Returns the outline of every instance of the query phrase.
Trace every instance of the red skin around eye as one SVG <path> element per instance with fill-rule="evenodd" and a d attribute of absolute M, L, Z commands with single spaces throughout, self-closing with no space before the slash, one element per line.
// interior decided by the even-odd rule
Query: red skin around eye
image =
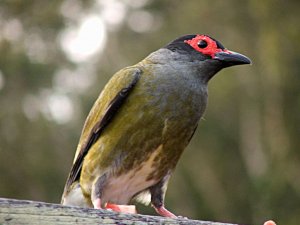
<path fill-rule="evenodd" d="M 223 49 L 223 50 L 217 47 L 217 43 L 213 40 L 207 36 L 203 35 L 197 35 L 196 37 L 190 40 L 183 41 L 188 44 L 192 47 L 197 51 L 202 53 L 203 54 L 211 56 L 213 58 L 214 58 L 216 53 L 221 52 L 226 52 L 230 54 L 230 51 Z M 199 48 L 198 45 L 199 41 L 200 41 L 203 40 L 207 42 L 207 47 L 203 48 Z"/>

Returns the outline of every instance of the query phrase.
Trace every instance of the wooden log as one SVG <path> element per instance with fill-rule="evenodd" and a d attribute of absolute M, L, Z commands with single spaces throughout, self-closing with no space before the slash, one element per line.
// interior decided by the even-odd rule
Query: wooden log
<path fill-rule="evenodd" d="M 204 221 L 193 220 L 181 218 L 177 219 L 172 219 L 158 216 L 154 216 L 135 214 L 130 214 L 118 213 L 107 210 L 97 210 L 89 208 L 85 208 L 65 206 L 58 204 L 54 204 L 34 201 L 0 198 L 0 225 L 20 225 L 27 224 L 34 225 L 38 224 L 61 225 L 70 225 L 76 224 L 85 225 L 102 224 L 106 225 L 110 224 L 127 225 L 146 225 L 150 224 L 183 225 L 233 225 L 233 224 Z"/>

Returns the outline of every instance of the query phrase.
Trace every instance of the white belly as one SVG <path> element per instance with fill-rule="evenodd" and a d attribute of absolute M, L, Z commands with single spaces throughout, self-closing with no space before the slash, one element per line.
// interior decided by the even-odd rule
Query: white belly
<path fill-rule="evenodd" d="M 121 175 L 117 177 L 112 177 L 108 180 L 102 195 L 102 202 L 104 203 L 108 202 L 118 204 L 122 204 L 127 205 L 134 195 L 142 191 L 157 183 L 158 181 L 153 179 L 147 180 L 148 176 L 156 169 L 153 166 L 153 161 L 159 152 L 159 149 L 156 149 L 155 152 L 147 161 L 143 162 L 141 166 Z M 148 201 L 150 202 L 150 198 Z"/>

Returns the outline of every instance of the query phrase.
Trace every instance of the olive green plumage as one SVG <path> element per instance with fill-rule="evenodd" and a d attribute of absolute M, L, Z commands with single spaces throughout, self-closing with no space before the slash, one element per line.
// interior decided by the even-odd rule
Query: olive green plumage
<path fill-rule="evenodd" d="M 119 175 L 137 167 L 148 158 L 161 144 L 164 148 L 155 159 L 155 171 L 149 174 L 148 179 L 152 178 L 158 181 L 169 171 L 173 170 L 181 154 L 191 137 L 204 110 L 206 103 L 206 89 L 202 90 L 196 87 L 195 83 L 202 81 L 196 77 L 191 77 L 185 80 L 180 78 L 174 68 L 167 73 L 162 73 L 165 65 L 158 66 L 148 59 L 134 66 L 125 68 L 114 75 L 106 86 L 94 105 L 86 121 L 79 143 L 75 157 L 76 158 L 88 138 L 96 123 L 98 123 L 104 115 L 109 104 L 121 89 L 129 85 L 137 75 L 139 80 L 124 103 L 98 140 L 90 149 L 83 163 L 80 182 L 84 194 L 89 200 L 91 189 L 91 185 L 97 177 L 108 170 L 115 176 Z"/>
<path fill-rule="evenodd" d="M 164 197 L 168 181 L 183 151 L 188 144 L 206 107 L 207 101 L 207 82 L 213 75 L 225 66 L 220 60 L 210 60 L 205 56 L 194 54 L 183 54 L 172 50 L 172 48 L 163 48 L 151 54 L 145 59 L 136 65 L 125 68 L 116 73 L 107 84 L 95 103 L 88 116 L 83 129 L 76 152 L 73 166 L 66 185 L 62 199 L 63 204 L 93 207 L 95 199 L 100 199 L 103 205 L 108 202 L 118 204 L 128 204 L 133 198 L 146 203 L 151 203 L 161 215 L 175 216 L 167 211 L 159 211 L 163 207 Z"/>

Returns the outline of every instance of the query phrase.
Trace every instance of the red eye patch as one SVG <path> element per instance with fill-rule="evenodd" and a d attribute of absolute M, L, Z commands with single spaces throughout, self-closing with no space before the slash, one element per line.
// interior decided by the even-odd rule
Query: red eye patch
<path fill-rule="evenodd" d="M 225 49 L 218 48 L 216 41 L 205 35 L 197 35 L 197 36 L 190 40 L 185 40 L 184 42 L 188 44 L 192 47 L 197 51 L 203 54 L 211 56 L 211 58 L 214 58 L 216 53 L 224 51 L 225 52 L 230 52 Z M 200 49 L 199 44 L 202 40 L 203 41 L 207 42 L 207 46 L 203 48 L 201 48 Z"/>

